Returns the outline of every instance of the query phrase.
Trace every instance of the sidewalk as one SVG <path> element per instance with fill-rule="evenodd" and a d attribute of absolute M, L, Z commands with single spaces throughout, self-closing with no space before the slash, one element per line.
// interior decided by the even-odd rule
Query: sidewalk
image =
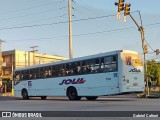
<path fill-rule="evenodd" d="M 7 93 L 2 93 L 0 96 L 13 96 L 12 93 L 13 92 L 5 92 Z"/>

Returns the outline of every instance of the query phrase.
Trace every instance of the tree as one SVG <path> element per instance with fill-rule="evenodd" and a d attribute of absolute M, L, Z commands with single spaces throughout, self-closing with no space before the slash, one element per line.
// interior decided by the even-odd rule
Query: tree
<path fill-rule="evenodd" d="M 149 79 L 152 79 L 150 80 L 155 81 L 156 85 L 159 86 L 160 86 L 160 62 L 156 62 L 155 60 L 149 60 L 145 63 L 147 63 L 147 71 Z"/>

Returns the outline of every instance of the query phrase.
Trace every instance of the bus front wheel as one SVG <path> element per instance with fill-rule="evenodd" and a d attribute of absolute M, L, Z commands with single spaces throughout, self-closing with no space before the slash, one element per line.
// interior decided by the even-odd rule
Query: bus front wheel
<path fill-rule="evenodd" d="M 75 87 L 69 87 L 67 90 L 67 95 L 70 101 L 71 100 L 80 100 L 81 98 L 81 96 L 78 96 L 78 95 L 77 91 Z"/>
<path fill-rule="evenodd" d="M 28 100 L 29 98 L 28 93 L 26 89 L 22 90 L 22 96 L 23 100 Z"/>
<path fill-rule="evenodd" d="M 95 100 L 99 97 L 97 96 L 86 96 L 86 99 L 89 100 Z"/>

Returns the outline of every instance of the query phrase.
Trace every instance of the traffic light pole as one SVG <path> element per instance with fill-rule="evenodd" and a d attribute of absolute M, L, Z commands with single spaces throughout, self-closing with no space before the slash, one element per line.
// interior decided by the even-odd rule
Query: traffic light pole
<path fill-rule="evenodd" d="M 142 26 L 140 27 L 136 21 L 130 13 L 129 15 L 134 22 L 138 28 L 138 30 L 139 30 L 141 34 L 142 46 L 144 57 L 144 72 L 145 70 L 144 74 L 145 73 L 144 77 L 146 80 L 147 94 L 148 97 L 149 95 L 149 88 L 148 81 L 147 68 L 146 60 L 145 55 L 146 53 L 144 49 L 144 44 L 145 46 L 144 41 L 145 39 L 144 34 L 144 30 Z"/>
<path fill-rule="evenodd" d="M 141 34 L 142 44 L 142 49 L 143 47 L 144 48 L 144 41 L 145 39 L 144 35 L 144 31 L 143 27 L 140 27 L 136 21 L 130 13 L 129 15 L 134 22 L 138 28 L 138 30 L 139 30 Z M 145 50 L 143 48 L 143 51 L 144 53 L 144 51 Z"/>

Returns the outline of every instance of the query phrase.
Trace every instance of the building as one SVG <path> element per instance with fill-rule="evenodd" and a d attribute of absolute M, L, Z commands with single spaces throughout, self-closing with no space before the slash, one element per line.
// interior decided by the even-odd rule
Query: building
<path fill-rule="evenodd" d="M 0 84 L 3 84 L 4 86 L 3 92 L 11 92 L 12 90 L 12 80 L 13 72 L 15 69 L 25 67 L 34 65 L 47 63 L 52 62 L 63 60 L 69 59 L 64 57 L 55 55 L 49 55 L 33 52 L 17 50 L 9 50 L 11 51 L 6 51 L 2 52 L 2 64 L 0 65 L 1 75 Z"/>

